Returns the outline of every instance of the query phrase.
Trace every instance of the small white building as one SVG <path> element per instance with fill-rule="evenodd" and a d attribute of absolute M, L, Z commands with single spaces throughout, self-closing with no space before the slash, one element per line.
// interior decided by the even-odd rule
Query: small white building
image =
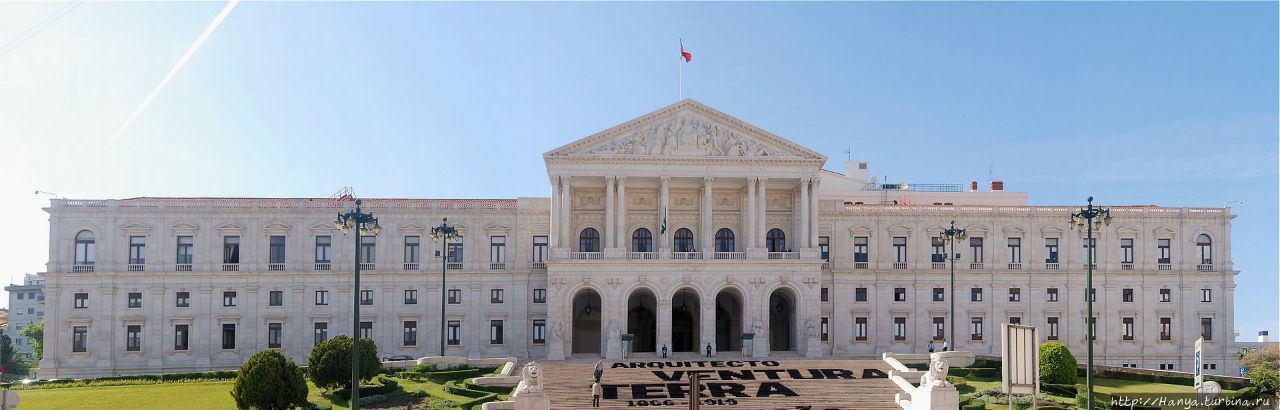
<path fill-rule="evenodd" d="M 46 289 L 50 302 L 42 377 L 71 377 L 234 368 L 259 349 L 275 349 L 300 362 L 319 339 L 352 332 L 351 304 L 361 302 L 360 333 L 377 341 L 382 355 L 433 355 L 443 342 L 448 354 L 475 357 L 513 355 L 525 358 L 620 357 L 623 335 L 633 340 L 633 355 L 653 357 L 665 349 L 674 355 L 739 354 L 744 334 L 753 334 L 754 356 L 876 356 L 883 352 L 923 352 L 930 340 L 950 339 L 953 346 L 983 354 L 998 353 L 997 324 L 1008 321 L 1040 326 L 1046 338 L 1060 340 L 1084 360 L 1086 240 L 1069 226 L 1069 216 L 1081 205 L 1030 206 L 1025 193 L 1008 192 L 995 180 L 983 191 L 972 185 L 886 184 L 871 179 L 866 161 L 849 161 L 843 173 L 821 169 L 827 157 L 691 100 L 685 100 L 543 154 L 552 197 L 503 199 L 364 199 L 362 206 L 380 219 L 381 235 L 359 239 L 333 230 L 334 217 L 354 203 L 330 198 L 149 198 L 52 201 Z M 1095 231 L 1096 353 L 1100 364 L 1189 371 L 1193 341 L 1204 334 L 1208 373 L 1234 373 L 1233 322 L 1234 271 L 1231 262 L 1229 209 L 1144 206 L 1109 206 L 1113 222 Z M 432 242 L 429 232 L 445 218 L 460 230 L 462 238 L 446 245 Z M 953 220 L 969 237 L 949 245 L 939 239 Z M 351 275 L 357 251 L 362 255 L 362 287 L 354 290 Z M 957 255 L 955 289 L 950 286 L 950 245 Z M 956 335 L 949 335 L 951 298 L 956 298 Z"/>
<path fill-rule="evenodd" d="M 34 359 L 31 341 L 20 334 L 21 329 L 33 323 L 38 322 L 45 318 L 45 298 L 43 290 L 44 279 L 34 274 L 26 274 L 22 284 L 12 284 L 5 287 L 9 300 L 9 321 L 3 332 L 11 338 L 16 354 L 23 355 L 29 360 Z"/>

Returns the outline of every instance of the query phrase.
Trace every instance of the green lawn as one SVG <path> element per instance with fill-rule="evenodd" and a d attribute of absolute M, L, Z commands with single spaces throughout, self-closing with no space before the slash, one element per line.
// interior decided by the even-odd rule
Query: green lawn
<path fill-rule="evenodd" d="M 1193 392 L 1192 386 L 1125 380 L 1099 378 L 1094 380 L 1095 384 L 1095 392 L 1105 394 L 1142 392 L 1147 393 L 1188 393 Z M 998 378 L 966 378 L 966 386 L 960 388 L 962 394 L 989 389 L 999 389 L 1002 381 Z M 1048 400 L 1066 404 L 1074 404 L 1074 398 L 1051 396 L 1047 396 Z M 987 410 L 1007 409 L 1007 405 L 987 403 Z M 1085 381 L 1083 377 L 1078 380 L 1078 388 L 1083 391 Z"/>

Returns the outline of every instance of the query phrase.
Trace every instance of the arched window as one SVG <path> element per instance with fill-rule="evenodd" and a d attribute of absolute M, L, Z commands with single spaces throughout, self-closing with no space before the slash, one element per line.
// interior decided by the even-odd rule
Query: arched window
<path fill-rule="evenodd" d="M 582 231 L 580 235 L 579 250 L 581 252 L 599 252 L 599 232 L 594 228 L 588 227 Z"/>
<path fill-rule="evenodd" d="M 768 231 L 766 238 L 766 244 L 769 252 L 786 252 L 785 241 L 785 234 L 781 229 L 775 228 Z"/>
<path fill-rule="evenodd" d="M 1206 264 L 1204 265 L 1212 264 L 1212 247 L 1211 238 L 1206 234 L 1201 234 L 1197 236 L 1196 244 L 1197 250 L 1197 255 L 1199 256 L 1200 264 Z"/>
<path fill-rule="evenodd" d="M 734 234 L 733 231 L 727 228 L 722 228 L 715 234 L 715 252 L 735 252 Z"/>
<path fill-rule="evenodd" d="M 633 232 L 632 241 L 632 252 L 652 252 L 652 236 L 650 231 L 646 228 L 639 228 Z"/>
<path fill-rule="evenodd" d="M 73 263 L 77 265 L 90 265 L 94 264 L 96 246 L 94 233 L 88 230 L 83 230 L 78 233 L 75 238 L 75 258 Z"/>
<path fill-rule="evenodd" d="M 674 248 L 676 252 L 693 252 L 694 248 L 694 238 L 691 230 L 684 228 L 679 228 L 674 235 Z"/>

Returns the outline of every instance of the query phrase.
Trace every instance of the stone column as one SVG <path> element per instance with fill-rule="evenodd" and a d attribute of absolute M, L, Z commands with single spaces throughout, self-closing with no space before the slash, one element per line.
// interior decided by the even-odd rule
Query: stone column
<path fill-rule="evenodd" d="M 560 200 L 561 210 L 561 216 L 558 221 L 559 225 L 558 229 L 562 239 L 560 245 L 564 248 L 571 248 L 572 240 L 572 217 L 571 212 L 572 204 L 572 200 L 570 184 L 570 177 L 566 176 L 560 176 L 561 192 Z"/>
<path fill-rule="evenodd" d="M 669 298 L 665 300 L 659 299 L 657 305 L 656 332 L 657 330 L 655 352 L 660 359 L 663 346 L 667 347 L 669 357 L 672 352 L 671 340 L 672 324 L 671 322 L 672 306 Z"/>
<path fill-rule="evenodd" d="M 659 243 L 657 248 L 661 254 L 665 254 L 669 250 L 670 242 L 668 239 L 670 227 L 669 222 L 667 219 L 669 206 L 669 183 L 670 177 L 665 176 L 660 177 L 659 222 Z M 668 227 L 665 231 L 661 228 L 664 226 Z"/>
<path fill-rule="evenodd" d="M 797 250 L 809 247 L 810 217 L 811 219 L 810 207 L 809 186 L 810 178 L 800 178 L 800 206 L 798 211 L 800 218 L 798 239 L 795 248 Z"/>
<path fill-rule="evenodd" d="M 819 247 L 819 222 L 818 218 L 819 213 L 818 188 L 820 184 L 820 179 L 814 177 L 810 183 L 812 185 L 809 192 L 810 197 L 809 204 L 809 211 L 810 215 L 809 220 L 810 225 L 809 232 L 809 247 L 814 248 Z"/>
<path fill-rule="evenodd" d="M 715 251 L 714 246 L 714 240 L 712 212 L 713 204 L 712 189 L 713 177 L 704 177 L 702 212 L 702 222 L 701 227 L 703 234 L 703 242 L 702 246 L 704 255 L 709 255 Z"/>
<path fill-rule="evenodd" d="M 757 204 L 758 210 L 757 228 L 754 233 L 755 234 L 753 240 L 759 248 L 765 247 L 764 236 L 767 231 L 767 191 L 766 193 L 767 178 L 759 178 L 759 199 Z"/>
<path fill-rule="evenodd" d="M 757 196 L 755 187 L 758 179 L 750 176 L 747 180 L 747 189 L 745 210 L 745 214 L 743 222 L 745 239 L 744 246 L 747 249 L 753 249 L 757 247 L 755 230 L 758 223 L 756 209 Z"/>
<path fill-rule="evenodd" d="M 607 175 L 605 179 L 606 184 L 605 188 L 606 192 L 605 199 L 605 210 L 604 223 L 602 227 L 603 247 L 607 249 L 615 247 L 615 231 L 614 208 L 615 178 Z"/>
<path fill-rule="evenodd" d="M 626 213 L 627 211 L 627 202 L 625 189 L 626 177 L 616 177 L 617 193 L 617 201 L 616 222 L 614 226 L 616 233 L 615 246 L 625 249 L 628 248 L 626 239 L 627 223 Z"/>

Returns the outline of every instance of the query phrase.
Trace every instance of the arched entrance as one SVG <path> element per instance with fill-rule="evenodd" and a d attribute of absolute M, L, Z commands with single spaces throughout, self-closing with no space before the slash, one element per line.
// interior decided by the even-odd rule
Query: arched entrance
<path fill-rule="evenodd" d="M 722 290 L 716 295 L 715 326 L 716 350 L 723 352 L 741 350 L 742 318 L 742 298 L 739 292 L 734 289 L 730 288 Z"/>
<path fill-rule="evenodd" d="M 626 332 L 634 337 L 632 352 L 656 352 L 656 296 L 649 289 L 638 289 L 633 291 L 628 299 L 628 308 Z"/>
<path fill-rule="evenodd" d="M 573 297 L 572 322 L 572 353 L 601 353 L 601 329 L 602 305 L 600 296 L 594 289 L 582 289 Z"/>
<path fill-rule="evenodd" d="M 672 299 L 671 329 L 672 352 L 698 352 L 699 338 L 699 323 L 700 305 L 697 293 L 693 289 L 685 288 L 677 291 Z"/>
<path fill-rule="evenodd" d="M 777 289 L 771 293 L 769 300 L 769 347 L 771 351 L 787 351 L 794 350 L 795 312 L 795 295 L 788 289 Z"/>

